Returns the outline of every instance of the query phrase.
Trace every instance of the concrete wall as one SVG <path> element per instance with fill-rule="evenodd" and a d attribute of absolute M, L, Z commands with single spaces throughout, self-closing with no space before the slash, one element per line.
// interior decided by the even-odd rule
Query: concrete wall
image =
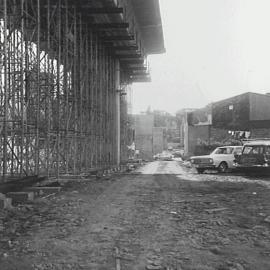
<path fill-rule="evenodd" d="M 135 115 L 135 129 L 136 135 L 148 135 L 152 134 L 154 125 L 154 116 L 152 115 L 147 115 L 141 114 L 143 115 Z"/>
<path fill-rule="evenodd" d="M 269 128 L 265 128 L 253 129 L 251 131 L 251 138 L 255 139 L 258 138 L 270 138 L 270 126 Z"/>
<path fill-rule="evenodd" d="M 163 150 L 167 150 L 167 142 L 166 137 L 165 128 L 161 127 L 154 127 L 153 130 L 153 154 L 161 153 Z"/>
<path fill-rule="evenodd" d="M 215 144 L 215 143 L 224 141 L 230 137 L 230 136 L 227 129 L 217 128 L 215 128 L 211 126 L 210 131 L 210 144 Z"/>
<path fill-rule="evenodd" d="M 187 155 L 193 155 L 195 150 L 196 145 L 201 143 L 202 142 L 209 142 L 209 126 L 205 125 L 201 125 L 203 126 L 189 126 L 188 129 L 188 145 L 187 152 L 184 153 Z"/>
<path fill-rule="evenodd" d="M 139 150 L 139 158 L 141 158 L 147 160 L 152 160 L 153 158 L 153 136 L 151 135 L 137 135 L 136 134 L 135 139 L 136 150 Z"/>
<path fill-rule="evenodd" d="M 140 158 L 148 160 L 152 160 L 153 158 L 153 136 L 154 116 L 152 115 L 147 115 L 141 114 L 143 115 L 135 115 L 135 124 L 134 122 L 135 130 L 135 140 L 136 150 L 139 150 L 140 154 L 139 153 L 139 158 Z"/>
<path fill-rule="evenodd" d="M 251 121 L 262 120 L 270 120 L 270 95 L 267 95 L 250 93 L 250 119 Z"/>
<path fill-rule="evenodd" d="M 206 125 L 198 125 L 196 126 L 189 126 L 188 129 L 187 141 L 188 145 L 185 144 L 185 155 L 189 156 L 192 155 L 196 154 L 196 150 L 197 146 L 206 145 L 204 146 L 211 145 L 215 145 L 220 143 L 225 140 L 229 138 L 228 132 L 227 130 L 218 128 L 213 128 L 212 126 Z"/>

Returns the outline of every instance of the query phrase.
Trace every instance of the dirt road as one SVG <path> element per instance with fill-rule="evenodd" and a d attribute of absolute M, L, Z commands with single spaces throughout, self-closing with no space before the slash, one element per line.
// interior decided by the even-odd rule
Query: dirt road
<path fill-rule="evenodd" d="M 0 212 L 0 269 L 40 269 L 116 269 L 116 260 L 123 270 L 161 269 L 194 270 L 270 270 L 270 185 L 267 179 L 250 179 L 240 176 L 208 174 L 198 175 L 192 170 L 172 161 L 164 162 L 157 161 L 147 165 L 131 175 L 114 176 L 109 179 L 90 180 L 68 183 L 58 195 L 51 197 L 37 200 L 32 204 L 19 206 L 10 212 Z M 115 248 L 120 252 L 116 257 Z"/>

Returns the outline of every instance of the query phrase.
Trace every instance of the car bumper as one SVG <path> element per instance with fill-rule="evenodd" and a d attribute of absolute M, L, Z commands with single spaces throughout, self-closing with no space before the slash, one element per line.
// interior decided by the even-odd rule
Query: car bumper
<path fill-rule="evenodd" d="M 269 173 L 270 171 L 270 166 L 268 165 L 269 166 L 263 165 L 255 165 L 239 164 L 234 164 L 234 170 L 241 172 L 261 172 L 265 173 L 265 172 Z"/>
<path fill-rule="evenodd" d="M 270 166 L 267 164 L 239 164 L 235 163 L 234 165 L 233 163 L 234 168 L 252 168 L 250 169 L 255 168 L 270 168 Z"/>
<path fill-rule="evenodd" d="M 195 168 L 210 169 L 216 169 L 217 167 L 213 164 L 193 164 L 192 166 Z"/>

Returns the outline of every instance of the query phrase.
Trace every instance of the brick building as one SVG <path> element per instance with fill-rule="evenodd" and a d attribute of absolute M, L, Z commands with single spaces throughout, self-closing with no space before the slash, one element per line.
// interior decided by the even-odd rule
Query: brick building
<path fill-rule="evenodd" d="M 222 144 L 239 143 L 242 138 L 270 138 L 270 95 L 259 94 L 248 92 L 243 94 L 219 101 L 211 104 L 201 109 L 186 109 L 179 112 L 178 117 L 180 125 L 180 139 L 184 147 L 185 155 L 188 156 L 196 154 L 203 154 L 209 152 L 215 147 Z"/>

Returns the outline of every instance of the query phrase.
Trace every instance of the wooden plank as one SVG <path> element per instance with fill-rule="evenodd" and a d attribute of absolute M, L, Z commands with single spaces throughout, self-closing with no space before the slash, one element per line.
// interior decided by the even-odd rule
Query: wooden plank
<path fill-rule="evenodd" d="M 96 29 L 123 29 L 121 28 L 125 29 L 129 27 L 129 23 L 95 23 L 90 25 L 92 26 L 92 27 Z"/>
<path fill-rule="evenodd" d="M 116 270 L 121 270 L 120 255 L 119 250 L 116 246 L 115 250 L 115 254 L 116 264 Z"/>
<path fill-rule="evenodd" d="M 130 41 L 135 40 L 135 37 L 132 35 L 117 35 L 113 36 L 105 36 L 101 37 L 102 40 L 106 42 L 109 41 L 107 42 L 116 41 Z"/>
<path fill-rule="evenodd" d="M 122 14 L 124 12 L 123 8 L 114 7 L 100 8 L 93 8 L 89 5 L 83 5 L 81 6 L 82 10 L 85 9 L 85 12 L 88 14 L 118 14 Z"/>

